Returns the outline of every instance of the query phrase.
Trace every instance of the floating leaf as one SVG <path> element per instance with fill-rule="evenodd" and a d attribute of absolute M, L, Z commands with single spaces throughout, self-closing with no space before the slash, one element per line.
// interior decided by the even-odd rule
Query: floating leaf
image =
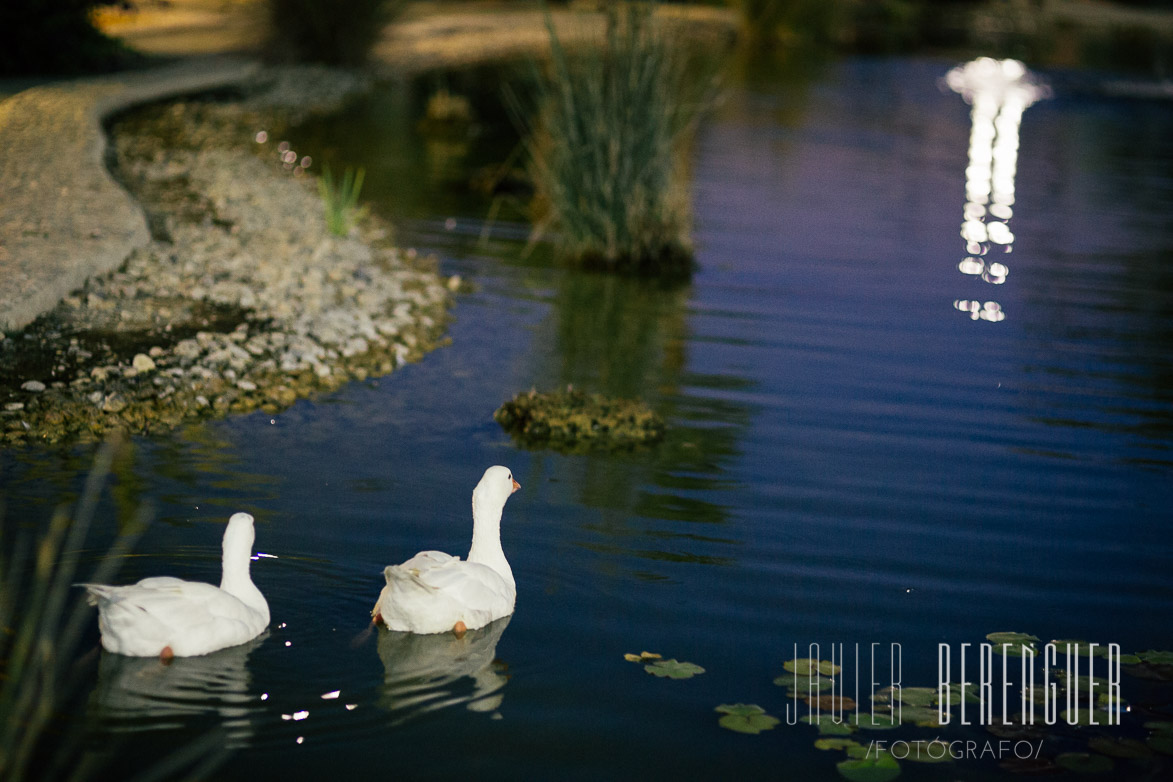
<path fill-rule="evenodd" d="M 880 756 L 889 754 L 888 750 L 877 747 L 872 744 L 866 746 L 857 744 L 857 746 L 852 747 L 848 747 L 846 751 L 849 758 L 858 759 L 862 759 L 869 758 L 874 759 Z"/>
<path fill-rule="evenodd" d="M 817 749 L 824 750 L 843 750 L 862 746 L 854 740 L 837 737 L 828 737 L 826 738 L 820 738 L 815 741 L 814 745 Z"/>
<path fill-rule="evenodd" d="M 1086 708 L 1076 708 L 1062 712 L 1062 720 L 1078 727 L 1086 727 L 1092 725 L 1093 716 L 1097 716 L 1096 724 L 1105 724 L 1107 720 L 1107 715 L 1103 713 L 1098 714 Z"/>
<path fill-rule="evenodd" d="M 883 730 L 892 729 L 898 726 L 899 722 L 894 720 L 891 714 L 880 714 L 878 713 L 873 716 L 866 713 L 860 713 L 851 715 L 850 723 L 862 729 L 868 729 Z"/>
<path fill-rule="evenodd" d="M 799 658 L 787 661 L 783 665 L 784 669 L 790 672 L 795 673 L 801 676 L 809 676 L 813 671 L 824 676 L 831 676 L 840 672 L 841 667 L 825 660 L 818 660 L 814 658 Z"/>
<path fill-rule="evenodd" d="M 945 684 L 945 690 L 947 695 L 944 701 L 950 705 L 955 706 L 960 705 L 963 699 L 968 703 L 981 703 L 980 699 L 976 693 L 977 685 L 973 682 L 968 682 L 964 684 L 955 683 Z M 939 697 L 936 702 L 942 702 Z"/>
<path fill-rule="evenodd" d="M 1158 731 L 1151 736 L 1146 740 L 1146 744 L 1152 749 L 1162 754 L 1169 755 L 1173 755 L 1173 732 L 1167 731 Z"/>
<path fill-rule="evenodd" d="M 705 668 L 690 662 L 681 662 L 674 659 L 660 660 L 644 667 L 646 671 L 658 677 L 666 677 L 674 679 L 686 679 L 705 672 Z"/>
<path fill-rule="evenodd" d="M 759 706 L 755 704 L 723 704 L 715 708 L 716 711 L 725 714 L 719 720 L 719 725 L 733 731 L 751 734 L 757 734 L 763 731 L 773 729 L 780 721 L 776 718 L 768 714 Z"/>
<path fill-rule="evenodd" d="M 898 710 L 894 709 L 894 713 L 898 714 L 902 722 L 907 723 L 913 723 L 919 726 L 930 727 L 939 727 L 939 714 L 937 708 L 933 708 L 916 706 L 901 706 Z"/>
<path fill-rule="evenodd" d="M 886 753 L 882 753 L 877 757 L 843 760 L 836 765 L 839 774 L 851 782 L 884 782 L 896 778 L 900 773 L 900 768 L 896 760 Z"/>
<path fill-rule="evenodd" d="M 853 699 L 843 696 L 827 694 L 805 696 L 804 700 L 807 704 L 821 711 L 842 713 L 856 709 L 856 703 Z"/>
<path fill-rule="evenodd" d="M 1079 773 L 1104 773 L 1112 770 L 1114 765 L 1110 758 L 1104 756 L 1087 753 L 1068 752 L 1059 755 L 1054 759 L 1057 766 Z"/>
<path fill-rule="evenodd" d="M 1082 640 L 1052 640 L 1051 642 L 1056 648 L 1057 655 L 1061 657 L 1067 655 L 1069 651 L 1073 655 L 1084 657 L 1093 657 L 1090 642 Z M 1103 656 L 1107 651 L 1106 647 L 1097 646 L 1096 652 L 1096 656 Z"/>
<path fill-rule="evenodd" d="M 821 714 L 819 715 L 809 715 L 802 718 L 804 723 L 816 725 L 819 729 L 820 735 L 827 736 L 842 736 L 849 735 L 855 732 L 856 728 L 844 721 L 837 722 L 832 719 L 832 715 L 828 714 Z"/>
<path fill-rule="evenodd" d="M 1118 704 L 1121 710 L 1127 709 L 1127 701 L 1122 698 L 1115 696 L 1108 692 L 1099 692 L 1097 700 L 1098 707 L 1111 711 L 1110 710 L 1116 709 Z"/>
<path fill-rule="evenodd" d="M 896 700 L 908 706 L 928 706 L 936 704 L 938 692 L 937 688 L 921 687 L 909 687 L 903 688 L 889 686 L 878 691 L 872 696 L 875 703 L 889 704 Z"/>
<path fill-rule="evenodd" d="M 1101 677 L 1080 675 L 1072 678 L 1065 669 L 1057 669 L 1056 672 L 1059 682 L 1063 687 L 1075 689 L 1077 693 L 1086 698 L 1086 694 L 1090 691 L 1092 683 L 1094 683 L 1098 691 L 1103 692 L 1107 691 L 1109 684 L 1109 679 Z"/>
<path fill-rule="evenodd" d="M 647 651 L 643 651 L 639 654 L 627 653 L 624 655 L 624 659 L 631 662 L 645 662 L 662 659 L 661 654 L 652 653 Z"/>
<path fill-rule="evenodd" d="M 1122 758 L 1151 758 L 1154 752 L 1143 742 L 1137 739 L 1129 738 L 1115 738 L 1107 736 L 1096 736 L 1088 740 L 1088 748 L 1105 755 Z"/>
<path fill-rule="evenodd" d="M 1138 655 L 1143 661 L 1151 664 L 1164 665 L 1173 665 L 1173 652 L 1165 651 L 1147 650 L 1149 651 L 1142 652 Z"/>
<path fill-rule="evenodd" d="M 1138 655 L 1125 653 L 1118 656 L 1119 661 L 1121 665 L 1135 665 L 1141 663 L 1141 659 Z"/>
<path fill-rule="evenodd" d="M 1173 722 L 1169 721 L 1150 721 L 1144 723 L 1144 727 L 1151 730 L 1159 732 L 1173 732 Z"/>
<path fill-rule="evenodd" d="M 790 674 L 775 678 L 773 684 L 788 687 L 792 693 L 796 692 L 803 695 L 824 691 L 832 687 L 832 680 L 821 676 L 810 677 L 806 675 L 801 676 Z"/>
<path fill-rule="evenodd" d="M 902 754 L 899 759 L 922 763 L 944 763 L 953 761 L 947 742 L 939 740 L 917 740 L 907 742 L 909 746 L 907 757 Z"/>
<path fill-rule="evenodd" d="M 1014 657 L 1023 657 L 1023 646 L 1032 650 L 1037 650 L 1036 643 L 1041 639 L 1031 634 L 1015 632 L 997 632 L 988 634 L 986 638 L 994 645 L 993 653 Z"/>

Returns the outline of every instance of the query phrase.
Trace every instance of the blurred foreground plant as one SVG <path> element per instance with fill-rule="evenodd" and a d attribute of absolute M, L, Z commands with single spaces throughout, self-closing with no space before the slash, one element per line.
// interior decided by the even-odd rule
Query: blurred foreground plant
<path fill-rule="evenodd" d="M 112 440 L 100 446 L 76 508 L 58 507 L 44 535 L 34 543 L 27 532 L 13 532 L 0 505 L 0 782 L 27 780 L 84 779 L 94 775 L 106 761 L 102 754 L 83 748 L 83 732 L 69 709 L 74 706 L 90 667 L 79 664 L 79 647 L 85 627 L 94 617 L 80 592 L 71 597 L 82 550 L 104 485 L 120 445 Z M 204 778 L 227 758 L 220 735 L 212 734 L 178 749 L 136 776 L 136 782 L 163 779 L 186 768 L 185 779 Z M 99 566 L 85 580 L 108 584 L 148 523 L 150 511 L 140 505 L 127 528 L 101 557 Z"/>
<path fill-rule="evenodd" d="M 276 60 L 353 67 L 364 65 L 384 29 L 400 12 L 405 4 L 402 0 L 333 0 L 327 3 L 320 0 L 266 0 L 268 19 L 268 41 L 266 46 L 269 57 Z"/>
<path fill-rule="evenodd" d="M 529 119 L 514 100 L 514 107 L 528 135 L 529 171 L 535 186 L 540 214 L 535 226 L 535 239 L 553 232 L 559 253 L 575 263 L 613 271 L 683 277 L 692 270 L 691 215 L 684 147 L 701 114 L 713 99 L 712 79 L 691 77 L 684 52 L 657 31 L 649 4 L 607 5 L 604 40 L 571 56 L 561 42 L 548 13 L 546 19 L 551 48 L 548 74 L 538 76 L 537 106 Z"/>
<path fill-rule="evenodd" d="M 318 181 L 319 193 L 323 203 L 328 227 L 332 234 L 345 237 L 367 212 L 367 206 L 358 207 L 358 200 L 364 181 L 366 171 L 362 168 L 354 169 L 348 166 L 341 180 L 336 181 L 332 175 L 329 166 L 325 165 Z"/>

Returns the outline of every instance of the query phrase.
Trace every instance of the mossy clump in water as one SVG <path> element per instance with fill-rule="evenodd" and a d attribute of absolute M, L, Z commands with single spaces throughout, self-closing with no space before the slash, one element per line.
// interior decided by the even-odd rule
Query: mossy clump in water
<path fill-rule="evenodd" d="M 610 398 L 600 394 L 588 394 L 568 387 L 565 391 L 540 393 L 535 390 L 518 394 L 495 411 L 494 418 L 504 429 L 525 445 L 571 451 L 614 448 L 626 448 L 656 442 L 665 434 L 664 420 L 644 403 L 636 400 Z"/>

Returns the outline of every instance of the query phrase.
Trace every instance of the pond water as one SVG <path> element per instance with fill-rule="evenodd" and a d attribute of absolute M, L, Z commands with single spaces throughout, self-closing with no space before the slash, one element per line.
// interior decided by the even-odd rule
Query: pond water
<path fill-rule="evenodd" d="M 103 656 L 81 698 L 89 742 L 121 747 L 102 775 L 115 780 L 220 725 L 237 753 L 213 774 L 216 779 L 359 777 L 514 779 L 834 778 L 843 753 L 814 750 L 815 728 L 785 723 L 786 690 L 774 684 L 784 661 L 842 643 L 867 690 L 888 683 L 891 644 L 900 644 L 903 683 L 936 686 L 938 644 L 978 643 L 995 630 L 1119 644 L 1124 652 L 1173 647 L 1170 517 L 1173 465 L 1173 120 L 1169 105 L 1054 93 L 1021 114 L 1010 239 L 973 256 L 961 235 L 971 143 L 971 107 L 942 83 L 952 61 L 858 59 L 837 63 L 807 78 L 736 84 L 697 137 L 693 176 L 699 272 L 681 289 L 564 271 L 523 250 L 526 227 L 504 211 L 481 243 L 489 200 L 464 186 L 479 166 L 505 159 L 516 140 L 490 126 L 475 140 L 422 139 L 413 125 L 434 81 L 393 86 L 345 115 L 298 129 L 290 140 L 303 155 L 367 168 L 367 197 L 396 224 L 401 242 L 439 254 L 441 268 L 475 283 L 454 307 L 450 345 L 387 378 L 352 385 L 274 416 L 258 413 L 134 440 L 105 495 L 84 572 L 130 507 L 149 500 L 156 520 L 121 569 L 121 582 L 159 573 L 216 581 L 222 523 L 236 509 L 256 514 L 261 558 L 252 569 L 274 615 L 266 638 L 207 658 L 160 663 Z M 485 466 L 507 464 L 523 487 L 505 507 L 503 542 L 520 588 L 515 616 L 463 640 L 362 635 L 386 565 L 429 547 L 464 554 L 470 537 L 469 494 Z M 517 448 L 491 419 L 495 407 L 519 390 L 567 385 L 647 399 L 671 424 L 666 442 L 643 452 L 569 455 Z M 76 492 L 93 449 L 0 454 L 9 518 L 39 519 Z M 784 723 L 756 737 L 720 729 L 715 706 L 755 702 Z M 939 766 L 903 763 L 908 779 L 982 779 L 1002 776 L 990 756 Z M 705 667 L 705 674 L 681 681 L 652 677 L 622 655 L 645 649 Z M 1168 713 L 1169 685 L 1123 682 L 1137 714 Z M 982 728 L 902 729 L 901 737 L 989 740 Z M 1070 729 L 1046 740 L 1043 756 L 1082 747 Z M 450 77 L 452 89 L 484 84 L 485 74 Z M 958 269 L 969 257 L 979 264 L 998 285 Z M 1120 760 L 1118 778 L 1139 778 L 1141 768 Z M 1136 722 L 1105 735 L 1145 735 Z"/>

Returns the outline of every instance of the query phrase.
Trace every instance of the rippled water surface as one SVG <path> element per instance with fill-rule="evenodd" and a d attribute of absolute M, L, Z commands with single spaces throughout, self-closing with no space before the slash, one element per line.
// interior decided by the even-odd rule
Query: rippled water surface
<path fill-rule="evenodd" d="M 170 665 L 102 656 L 85 712 L 91 741 L 124 741 L 111 779 L 219 724 L 243 751 L 216 772 L 216 779 L 323 778 L 331 774 L 490 779 L 726 779 L 750 774 L 832 779 L 841 754 L 812 750 L 813 728 L 787 725 L 753 738 L 717 728 L 717 704 L 756 703 L 782 718 L 785 691 L 772 684 L 797 644 L 902 645 L 904 684 L 936 685 L 937 643 L 977 643 L 993 630 L 1119 643 L 1125 652 L 1173 647 L 1170 523 L 1173 428 L 1173 113 L 1168 105 L 1054 93 L 1022 114 L 1009 242 L 973 257 L 961 235 L 971 141 L 970 106 L 941 83 L 950 61 L 854 61 L 838 64 L 810 79 L 737 86 L 699 134 L 693 169 L 699 272 L 683 289 L 564 272 L 522 252 L 523 227 L 502 214 L 487 245 L 477 244 L 489 202 L 463 186 L 474 169 L 507 156 L 513 141 L 490 132 L 473 141 L 421 140 L 412 124 L 430 84 L 395 88 L 340 118 L 298 130 L 297 151 L 368 168 L 367 195 L 397 224 L 401 241 L 439 254 L 441 268 L 475 283 L 454 308 L 450 346 L 387 378 L 351 385 L 324 399 L 135 441 L 102 505 L 102 536 L 139 501 L 154 502 L 157 520 L 122 568 L 123 581 L 161 573 L 216 581 L 221 524 L 236 509 L 256 514 L 261 558 L 252 571 L 274 614 L 269 634 L 254 644 Z M 386 565 L 427 547 L 465 553 L 471 531 L 469 493 L 485 466 L 506 463 L 524 487 L 505 507 L 504 544 L 520 588 L 515 616 L 463 639 L 362 635 Z M 653 450 L 619 455 L 567 455 L 518 449 L 490 417 L 517 390 L 565 385 L 645 398 L 670 421 L 668 440 Z M 9 517 L 39 519 L 77 487 L 89 450 L 0 455 Z M 684 682 L 654 678 L 622 656 L 645 649 L 702 665 L 707 673 Z M 962 761 L 946 771 L 906 763 L 908 779 L 980 778 L 998 771 L 991 761 Z M 1006 267 L 1001 285 L 959 270 L 968 257 Z"/>

